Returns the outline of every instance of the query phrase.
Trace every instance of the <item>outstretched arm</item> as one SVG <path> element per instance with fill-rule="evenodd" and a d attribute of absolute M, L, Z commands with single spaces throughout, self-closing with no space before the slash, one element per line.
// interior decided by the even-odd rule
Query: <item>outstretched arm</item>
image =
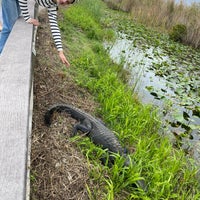
<path fill-rule="evenodd" d="M 48 14 L 50 26 L 52 34 L 56 47 L 57 48 L 59 57 L 62 63 L 66 65 L 68 68 L 70 65 L 70 64 L 66 58 L 63 52 L 62 42 L 61 37 L 60 31 L 57 20 L 57 7 L 52 7 L 54 8 L 49 8 L 48 10 Z"/>

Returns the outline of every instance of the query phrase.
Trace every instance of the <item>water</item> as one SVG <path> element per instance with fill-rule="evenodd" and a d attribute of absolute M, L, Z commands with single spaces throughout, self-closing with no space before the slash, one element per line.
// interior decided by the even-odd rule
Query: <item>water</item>
<path fill-rule="evenodd" d="M 149 103 L 149 102 L 157 105 L 161 105 L 159 98 L 155 99 L 146 88 L 147 87 L 149 86 L 153 88 L 157 87 L 158 90 L 166 90 L 165 95 L 174 96 L 174 92 L 170 90 L 170 89 L 167 85 L 165 80 L 164 79 L 160 77 L 155 75 L 155 74 L 151 69 L 150 71 L 150 66 L 154 63 L 160 64 L 160 63 L 164 61 L 169 62 L 169 60 L 168 56 L 163 56 L 159 58 L 155 59 L 151 59 L 153 58 L 153 53 L 154 49 L 153 47 L 149 47 L 146 51 L 138 49 L 139 48 L 132 48 L 132 41 L 127 39 L 126 38 L 125 34 L 120 34 L 120 37 L 110 49 L 110 55 L 113 60 L 119 64 L 120 62 L 121 64 L 121 59 L 124 60 L 124 68 L 130 70 L 132 75 L 129 83 L 132 87 L 134 84 L 134 91 L 138 94 L 140 98 L 143 103 Z M 161 49 L 157 48 L 157 51 L 161 53 Z M 146 56 L 146 55 L 150 55 L 151 56 Z"/>
<path fill-rule="evenodd" d="M 164 53 L 161 48 L 157 47 L 150 46 L 144 49 L 145 48 L 139 49 L 141 48 L 133 46 L 134 39 L 129 40 L 126 34 L 119 33 L 119 37 L 114 44 L 105 44 L 105 48 L 109 51 L 110 57 L 117 63 L 123 63 L 125 69 L 131 72 L 131 77 L 129 81 L 130 86 L 134 88 L 134 92 L 138 94 L 139 99 L 144 103 L 150 103 L 160 108 L 160 114 L 163 119 L 163 128 L 165 128 L 165 132 L 173 139 L 173 142 L 176 142 L 176 137 L 181 137 L 182 134 L 186 133 L 188 137 L 183 137 L 181 140 L 183 149 L 184 149 L 194 157 L 196 161 L 200 163 L 200 117 L 193 115 L 192 111 L 181 105 L 180 100 L 181 100 L 175 92 L 178 85 L 174 83 L 167 81 L 167 79 L 163 77 L 157 76 L 154 69 L 152 69 L 152 66 L 158 64 L 158 65 L 164 62 L 171 66 L 173 64 L 169 56 Z M 184 122 L 184 126 L 181 124 L 175 122 L 180 121 Z M 178 116 L 178 120 L 173 119 L 175 115 Z M 190 130 L 188 135 L 187 128 L 191 129 Z M 200 104 L 197 101 L 196 104 Z"/>

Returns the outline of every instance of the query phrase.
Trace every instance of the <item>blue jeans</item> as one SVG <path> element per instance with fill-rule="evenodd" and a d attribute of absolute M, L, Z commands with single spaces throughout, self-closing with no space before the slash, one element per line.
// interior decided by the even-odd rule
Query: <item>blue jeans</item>
<path fill-rule="evenodd" d="M 20 9 L 19 5 L 18 0 L 2 0 L 2 13 L 3 23 L 3 27 L 2 31 L 0 35 L 0 55 L 1 53 L 9 35 L 13 27 L 13 26 L 18 18 L 20 14 Z"/>

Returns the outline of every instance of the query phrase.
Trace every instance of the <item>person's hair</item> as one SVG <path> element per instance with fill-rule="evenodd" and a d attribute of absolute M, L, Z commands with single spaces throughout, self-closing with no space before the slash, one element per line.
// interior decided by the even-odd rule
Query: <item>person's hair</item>
<path fill-rule="evenodd" d="M 71 3 L 72 4 L 76 1 L 74 0 L 72 0 Z"/>

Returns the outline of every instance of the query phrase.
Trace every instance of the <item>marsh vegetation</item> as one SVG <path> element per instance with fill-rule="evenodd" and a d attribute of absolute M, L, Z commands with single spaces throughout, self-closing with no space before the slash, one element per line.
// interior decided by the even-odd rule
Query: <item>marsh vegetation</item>
<path fill-rule="evenodd" d="M 186 57 L 191 61 L 191 53 L 196 56 L 198 61 L 199 55 L 197 51 L 173 42 L 169 42 L 168 36 L 144 27 L 144 25 L 135 23 L 129 14 L 109 9 L 106 4 L 99 0 L 82 0 L 71 7 L 61 10 L 61 16 L 60 25 L 65 46 L 71 65 L 70 69 L 62 68 L 55 60 L 54 54 L 43 50 L 46 46 L 38 45 L 38 51 L 40 55 L 38 62 L 39 69 L 34 73 L 42 75 L 36 79 L 40 82 L 36 89 L 43 92 L 35 93 L 35 110 L 39 112 L 41 107 L 43 111 L 53 102 L 58 101 L 70 103 L 90 112 L 99 117 L 115 132 L 120 141 L 128 150 L 131 158 L 135 164 L 128 167 L 123 167 L 123 158 L 116 156 L 116 161 L 112 168 L 102 165 L 100 161 L 101 157 L 104 152 L 101 148 L 96 146 L 87 138 L 78 136 L 74 138 L 67 137 L 71 130 L 70 125 L 71 121 L 66 121 L 65 117 L 57 117 L 58 121 L 51 130 L 45 128 L 40 125 L 42 116 L 34 118 L 36 121 L 34 129 L 37 136 L 34 141 L 36 145 L 32 159 L 32 197 L 47 199 L 66 199 L 66 194 L 68 199 L 105 199 L 109 200 L 126 199 L 153 199 L 158 200 L 165 199 L 196 200 L 200 198 L 198 167 L 194 164 L 194 160 L 179 147 L 172 144 L 162 128 L 162 120 L 159 116 L 158 108 L 150 104 L 141 103 L 138 94 L 133 92 L 133 88 L 128 84 L 130 76 L 130 68 L 124 69 L 124 58 L 119 55 L 120 63 L 115 63 L 110 57 L 108 50 L 104 48 L 105 41 L 114 44 L 117 38 L 117 34 L 123 32 L 132 42 L 133 47 L 144 49 L 150 46 L 164 48 L 164 52 L 169 55 L 174 54 L 172 61 L 176 62 Z M 159 65 L 154 63 L 151 70 L 156 70 L 157 74 L 164 77 L 172 71 L 178 77 L 179 72 L 188 72 L 188 67 L 177 70 L 175 65 L 171 70 L 170 65 L 162 63 Z M 139 179 L 144 179 L 148 186 L 147 192 L 131 186 Z M 192 74 L 196 65 L 191 64 Z M 153 51 L 158 57 L 161 51 Z M 39 40 L 46 40 L 46 34 Z M 47 41 L 45 45 L 53 45 Z M 38 124 L 42 128 L 37 131 Z M 49 139 L 49 131 L 53 134 Z M 61 150 L 60 145 L 66 147 Z M 52 143 L 51 138 L 56 136 Z M 72 156 L 76 162 L 71 161 Z M 43 100 L 44 105 L 38 100 Z M 51 188 L 49 194 L 47 188 Z M 176 78 L 172 77 L 169 82 Z M 96 103 L 90 100 L 94 99 Z M 59 155 L 55 154 L 56 150 Z"/>
<path fill-rule="evenodd" d="M 118 10 L 122 10 L 126 12 L 130 13 L 132 20 L 139 22 L 149 27 L 153 27 L 162 32 L 165 32 L 169 34 L 171 38 L 175 40 L 183 43 L 188 44 L 196 48 L 200 48 L 200 24 L 199 20 L 200 16 L 200 3 L 193 3 L 189 5 L 182 3 L 185 2 L 180 0 L 178 4 L 175 0 L 159 0 L 155 1 L 141 0 L 105 0 L 110 7 Z"/>

